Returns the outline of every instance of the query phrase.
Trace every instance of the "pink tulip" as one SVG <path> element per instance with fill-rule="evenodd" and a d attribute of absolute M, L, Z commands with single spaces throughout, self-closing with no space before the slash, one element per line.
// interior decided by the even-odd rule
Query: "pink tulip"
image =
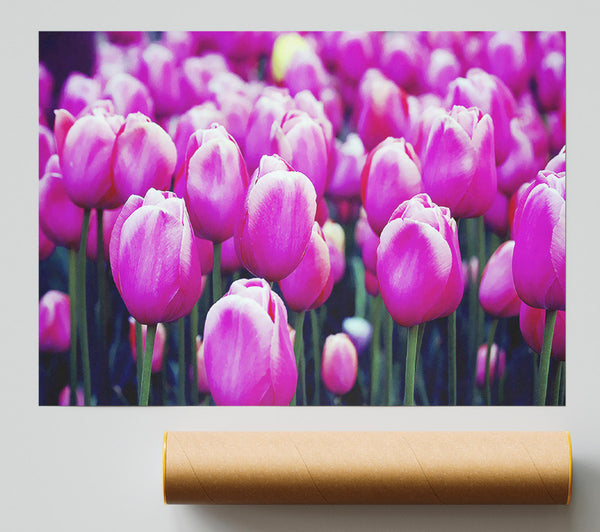
<path fill-rule="evenodd" d="M 539 170 L 538 163 L 533 144 L 522 126 L 521 122 L 518 118 L 514 118 L 511 122 L 511 128 L 510 151 L 507 158 L 497 169 L 497 173 L 498 189 L 506 195 L 510 195 L 516 191 L 520 185 L 533 179 Z"/>
<path fill-rule="evenodd" d="M 69 296 L 56 290 L 50 290 L 39 300 L 39 351 L 59 353 L 68 350 L 70 346 L 70 301 Z"/>
<path fill-rule="evenodd" d="M 163 358 L 166 339 L 166 328 L 162 323 L 158 323 L 156 331 L 155 340 L 153 348 L 151 372 L 155 373 L 161 371 L 163 364 Z M 135 319 L 131 315 L 128 319 L 129 325 L 129 339 L 131 351 L 134 363 L 137 361 L 137 350 L 136 327 Z M 142 329 L 142 353 L 145 354 L 147 329 L 147 325 L 141 325 Z"/>
<path fill-rule="evenodd" d="M 166 31 L 162 33 L 160 41 L 162 45 L 169 49 L 174 55 L 178 63 L 180 63 L 186 58 L 194 55 L 198 50 L 200 42 L 200 36 L 199 32 L 187 31 Z"/>
<path fill-rule="evenodd" d="M 558 51 L 550 51 L 541 60 L 537 66 L 536 76 L 538 96 L 543 109 L 547 111 L 559 110 L 561 103 L 561 97 L 566 85 L 566 65 L 564 52 Z"/>
<path fill-rule="evenodd" d="M 366 155 L 363 143 L 358 135 L 351 132 L 343 143 L 337 139 L 335 141 L 333 170 L 326 191 L 328 197 L 351 199 L 359 198 L 361 190 L 361 175 L 366 159 Z"/>
<path fill-rule="evenodd" d="M 493 34 L 487 42 L 486 50 L 487 68 L 488 72 L 495 75 L 503 81 L 515 95 L 520 94 L 526 87 L 531 75 L 528 59 L 528 52 L 525 34 L 517 31 L 500 31 Z"/>
<path fill-rule="evenodd" d="M 186 58 L 183 62 L 181 70 L 182 78 L 182 90 L 188 108 L 202 103 L 210 98 L 209 84 L 212 78 L 219 73 L 229 72 L 229 68 L 226 59 L 222 55 L 214 53 L 210 53 L 200 57 L 194 56 Z"/>
<path fill-rule="evenodd" d="M 446 110 L 439 105 L 432 104 L 428 104 L 421 112 L 413 128 L 413 146 L 420 159 L 424 158 L 427 143 L 432 126 L 438 118 L 443 119 L 447 114 Z"/>
<path fill-rule="evenodd" d="M 497 180 L 494 156 L 494 130 L 490 116 L 484 114 L 477 108 L 468 109 L 456 105 L 447 117 L 438 117 L 432 125 L 423 160 L 423 183 L 427 192 L 437 204 L 448 207 L 454 217 L 467 218 L 479 216 L 485 213 L 492 204 L 497 191 Z"/>
<path fill-rule="evenodd" d="M 47 237 L 39 225 L 39 260 L 42 261 L 50 257 L 55 249 L 55 245 L 53 241 Z"/>
<path fill-rule="evenodd" d="M 70 386 L 68 385 L 62 389 L 59 395 L 58 400 L 58 406 L 70 406 Z M 84 406 L 85 403 L 84 398 L 84 393 L 82 388 L 78 387 L 76 390 L 76 406 Z"/>
<path fill-rule="evenodd" d="M 227 129 L 240 146 L 244 145 L 249 118 L 253 107 L 253 99 L 250 93 L 249 85 L 236 75 L 230 72 L 223 72 L 214 76 L 208 84 L 208 89 L 219 110 L 223 115 L 223 120 L 227 125 Z"/>
<path fill-rule="evenodd" d="M 202 280 L 197 248 L 184 201 L 169 192 L 160 192 L 150 188 L 144 198 L 134 195 L 125 203 L 113 229 L 110 245 L 110 260 L 114 281 L 131 315 L 140 323 L 149 324 L 174 321 L 188 314 L 202 294 Z"/>
<path fill-rule="evenodd" d="M 547 126 L 549 137 L 549 148 L 551 153 L 555 153 L 561 149 L 561 147 L 565 145 L 566 139 L 566 115 L 564 109 L 561 111 L 551 111 L 546 114 Z"/>
<path fill-rule="evenodd" d="M 337 65 L 343 75 L 349 79 L 355 81 L 359 80 L 363 72 L 374 65 L 376 54 L 376 43 L 373 41 L 377 38 L 374 33 L 364 32 L 354 32 L 347 31 L 343 32 L 339 32 L 336 39 L 336 59 Z"/>
<path fill-rule="evenodd" d="M 377 268 L 377 252 L 380 242 L 380 238 L 368 225 L 368 230 L 366 230 L 362 240 L 362 245 L 358 246 L 361 248 L 361 255 L 365 269 L 375 275 Z"/>
<path fill-rule="evenodd" d="M 154 101 L 156 114 L 159 115 L 167 115 L 181 110 L 182 105 L 181 82 L 181 75 L 177 67 L 174 54 L 169 49 L 158 43 L 152 43 L 145 48 L 142 54 L 140 65 L 139 79 L 147 86 Z"/>
<path fill-rule="evenodd" d="M 107 83 L 104 89 L 103 95 L 114 103 L 115 111 L 119 114 L 125 116 L 131 113 L 140 113 L 151 118 L 154 114 L 154 103 L 147 87 L 140 81 L 128 73 L 120 72 L 110 78 Z"/>
<path fill-rule="evenodd" d="M 186 191 L 185 198 L 193 228 L 197 236 L 219 243 L 233 236 L 235 224 L 242 209 L 249 180 L 244 160 L 237 144 L 222 126 L 214 123 L 209 129 L 196 131 L 190 138 L 187 151 L 185 168 L 186 182 Z"/>
<path fill-rule="evenodd" d="M 297 382 L 296 364 L 287 326 L 287 313 L 283 302 L 276 293 L 272 292 L 267 282 L 261 279 L 244 279 L 233 282 L 228 293 L 214 304 L 207 314 L 204 332 L 204 353 L 207 378 L 212 397 L 217 405 L 288 405 L 295 394 Z"/>
<path fill-rule="evenodd" d="M 426 60 L 426 51 L 422 45 L 414 35 L 408 32 L 392 32 L 385 35 L 383 41 L 382 53 L 379 59 L 379 64 L 383 74 L 395 83 L 407 90 L 411 91 L 418 86 L 419 76 L 419 71 Z"/>
<path fill-rule="evenodd" d="M 176 148 L 169 135 L 159 126 L 141 113 L 135 113 L 128 116 L 117 134 L 114 147 L 112 164 L 114 185 L 118 195 L 123 203 L 133 194 L 143 196 L 151 187 L 160 190 L 169 190 L 172 176 L 176 162 Z"/>
<path fill-rule="evenodd" d="M 329 208 L 327 202 L 324 197 L 317 198 L 317 208 L 315 218 L 316 222 L 321 226 L 323 226 L 329 218 Z"/>
<path fill-rule="evenodd" d="M 245 141 L 244 154 L 248 168 L 251 172 L 257 167 L 262 156 L 272 154 L 271 131 L 273 124 L 282 120 L 285 114 L 294 107 L 294 103 L 287 90 L 282 90 L 271 87 L 267 87 L 255 103 L 249 118 Z"/>
<path fill-rule="evenodd" d="M 515 245 L 513 259 L 513 271 L 515 287 L 520 298 L 530 306 L 555 310 L 565 310 L 565 275 L 566 271 L 565 260 L 566 256 L 565 241 L 565 178 L 563 173 L 557 174 L 543 170 L 528 187 L 516 208 L 514 220 Z"/>
<path fill-rule="evenodd" d="M 510 138 L 510 122 L 515 113 L 516 103 L 512 94 L 506 85 L 498 78 L 478 68 L 472 68 L 467 73 L 466 78 L 458 78 L 450 84 L 446 100 L 447 109 L 457 105 L 469 108 L 474 106 L 478 108 L 485 114 L 489 114 L 493 123 L 493 135 L 495 158 L 496 164 L 500 164 L 508 157 Z"/>
<path fill-rule="evenodd" d="M 530 307 L 526 303 L 522 303 L 519 316 L 520 329 L 524 339 L 531 349 L 540 355 L 542 351 L 545 324 L 546 310 L 537 308 Z M 561 361 L 565 361 L 565 325 L 566 315 L 564 311 L 558 311 L 555 324 L 552 342 L 551 354 L 552 358 Z"/>
<path fill-rule="evenodd" d="M 385 306 L 397 323 L 409 327 L 434 319 L 447 316 L 456 310 L 462 298 L 464 287 L 464 282 L 456 222 L 450 215 L 449 209 L 435 205 L 427 194 L 419 194 L 398 206 L 381 234 L 381 240 L 377 253 L 377 277 Z"/>
<path fill-rule="evenodd" d="M 560 152 L 548 162 L 544 170 L 550 171 L 555 173 L 566 172 L 566 146 L 563 146 Z"/>
<path fill-rule="evenodd" d="M 547 163 L 549 155 L 549 141 L 548 134 L 544 120 L 537 109 L 533 96 L 530 92 L 526 92 L 521 95 L 517 112 L 517 117 L 521 128 L 532 145 L 535 159 L 536 170 L 540 169 Z"/>
<path fill-rule="evenodd" d="M 209 393 L 210 391 L 206 369 L 205 359 L 204 354 L 204 344 L 200 336 L 196 336 L 196 358 L 198 381 L 198 388 L 199 392 L 204 393 Z"/>
<path fill-rule="evenodd" d="M 320 101 L 308 90 L 304 90 L 297 93 L 293 98 L 296 109 L 305 113 L 314 121 L 319 125 L 324 135 L 329 162 L 329 167 L 331 167 L 331 156 L 334 146 L 334 140 L 333 125 L 325 111 L 324 103 Z M 301 171 L 298 167 L 296 170 Z"/>
<path fill-rule="evenodd" d="M 339 132 L 342 126 L 344 118 L 344 105 L 340 94 L 334 87 L 326 87 L 319 93 L 319 99 L 323 104 L 324 112 L 332 126 L 332 132 L 337 135 Z"/>
<path fill-rule="evenodd" d="M 496 378 L 496 374 L 498 374 L 498 379 L 501 380 L 505 373 L 506 361 L 506 353 L 503 349 L 499 349 L 498 345 L 494 343 L 490 348 L 489 359 L 489 380 L 492 384 Z M 476 367 L 476 384 L 479 388 L 483 388 L 486 383 L 485 369 L 486 369 L 488 344 L 484 344 L 479 347 L 477 354 Z"/>
<path fill-rule="evenodd" d="M 204 275 L 211 273 L 213 268 L 214 254 L 214 250 L 213 243 L 209 240 L 202 239 L 196 236 L 195 235 L 196 246 L 198 251 L 201 270 Z"/>
<path fill-rule="evenodd" d="M 310 179 L 314 186 L 318 197 L 322 197 L 327 183 L 328 155 L 328 146 L 323 128 L 305 112 L 294 110 L 286 114 L 279 124 L 275 123 L 271 131 L 271 139 L 274 153 L 278 153 L 284 159 L 289 162 L 294 169 L 304 174 Z"/>
<path fill-rule="evenodd" d="M 100 85 L 96 80 L 78 72 L 73 72 L 68 76 L 63 85 L 60 97 L 59 107 L 68 111 L 75 116 L 76 116 L 88 106 L 99 99 L 101 90 Z"/>
<path fill-rule="evenodd" d="M 49 172 L 45 173 L 43 177 L 39 182 L 39 219 L 40 227 L 48 238 L 57 245 L 66 247 L 70 249 L 78 250 L 80 245 L 83 217 L 83 209 L 74 204 L 68 195 L 63 176 L 52 160 L 48 165 Z M 54 155 L 54 161 L 58 161 L 58 156 Z"/>
<path fill-rule="evenodd" d="M 402 89 L 397 86 L 376 69 L 370 69 L 365 72 L 361 79 L 359 87 L 359 113 L 357 130 L 367 150 L 371 150 L 378 144 L 388 137 L 402 137 L 408 129 L 409 121 L 409 110 L 406 95 Z"/>
<path fill-rule="evenodd" d="M 342 226 L 328 219 L 322 226 L 323 233 L 328 247 L 331 266 L 331 274 L 334 284 L 338 282 L 343 278 L 346 266 L 345 255 L 345 234 Z"/>
<path fill-rule="evenodd" d="M 507 241 L 502 244 L 492 255 L 484 269 L 481 279 L 479 291 L 479 299 L 482 306 L 485 311 L 493 316 L 498 318 L 516 316 L 518 315 L 521 303 L 514 286 L 512 266 L 514 246 L 514 241 Z"/>
<path fill-rule="evenodd" d="M 294 271 L 279 282 L 284 300 L 291 309 L 297 312 L 301 312 L 321 306 L 327 299 L 331 293 L 333 285 L 333 280 L 328 247 L 323 232 L 318 223 L 314 222 L 310 239 L 304 256 Z"/>
<path fill-rule="evenodd" d="M 41 179 L 44 174 L 45 168 L 48 161 L 51 156 L 56 153 L 56 146 L 53 134 L 45 125 L 39 124 L 39 179 Z"/>
<path fill-rule="evenodd" d="M 379 295 L 379 282 L 376 275 L 365 269 L 365 289 L 371 296 L 376 297 Z"/>
<path fill-rule="evenodd" d="M 507 197 L 499 191 L 498 191 L 492 204 L 488 210 L 484 213 L 484 219 L 486 226 L 499 236 L 504 237 L 508 231 L 508 217 L 509 201 Z"/>
<path fill-rule="evenodd" d="M 297 267 L 305 253 L 311 235 L 316 213 L 316 195 L 313 184 L 301 172 L 278 170 L 261 173 L 260 167 L 249 185 L 243 210 L 236 225 L 234 237 L 236 252 L 243 265 L 251 272 L 270 281 L 278 281 L 289 275 Z M 273 165 L 285 164 L 281 159 L 263 158 L 260 163 L 266 168 Z"/>
<path fill-rule="evenodd" d="M 304 90 L 309 90 L 313 95 L 318 96 L 323 89 L 329 84 L 329 77 L 319 56 L 311 48 L 307 47 L 295 51 L 285 71 L 283 82 L 293 96 Z"/>
<path fill-rule="evenodd" d="M 322 359 L 322 375 L 323 381 L 328 390 L 337 395 L 342 395 L 350 391 L 355 384 L 358 370 L 358 359 L 357 350 L 347 334 L 343 333 L 339 333 L 334 335 L 330 335 L 326 338 L 323 350 Z"/>
<path fill-rule="evenodd" d="M 372 336 L 372 331 L 373 329 L 369 321 L 363 318 L 356 316 L 344 318 L 342 325 L 342 329 L 345 334 L 347 334 L 356 348 L 358 354 L 365 352 L 370 344 Z"/>
<path fill-rule="evenodd" d="M 424 72 L 425 84 L 431 91 L 442 96 L 446 94 L 450 83 L 460 75 L 461 71 L 461 67 L 460 63 L 456 57 L 451 51 L 444 49 L 436 49 L 431 53 L 426 71 Z"/>
<path fill-rule="evenodd" d="M 62 130 L 60 134 L 64 136 L 64 142 L 60 142 L 57 134 L 57 143 L 59 147 L 59 154 L 64 181 L 67 192 L 74 203 L 81 207 L 110 209 L 118 206 L 123 203 L 115 188 L 111 164 L 114 146 L 117 134 L 123 122 L 122 116 L 110 116 L 100 110 L 83 116 L 75 121 L 66 132 Z M 54 128 L 60 127 L 62 123 L 57 115 L 57 123 Z"/>
<path fill-rule="evenodd" d="M 121 207 L 116 209 L 103 211 L 103 257 L 105 261 L 109 261 L 110 241 L 113 228 L 121 211 Z M 88 232 L 86 254 L 90 260 L 96 261 L 98 257 L 97 228 L 97 212 L 94 208 L 91 212 Z"/>
<path fill-rule="evenodd" d="M 421 164 L 413 149 L 412 145 L 403 139 L 387 138 L 372 150 L 367 157 L 361 176 L 361 198 L 366 211 L 368 220 L 375 233 L 380 234 L 394 211 L 402 202 L 425 190 L 421 178 Z"/>

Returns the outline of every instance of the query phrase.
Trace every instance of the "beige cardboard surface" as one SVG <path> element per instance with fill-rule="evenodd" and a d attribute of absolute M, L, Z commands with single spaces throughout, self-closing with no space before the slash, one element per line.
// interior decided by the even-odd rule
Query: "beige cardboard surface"
<path fill-rule="evenodd" d="M 165 503 L 197 504 L 568 504 L 571 490 L 571 457 L 570 438 L 568 432 L 169 432 L 165 434 L 163 463 Z"/>

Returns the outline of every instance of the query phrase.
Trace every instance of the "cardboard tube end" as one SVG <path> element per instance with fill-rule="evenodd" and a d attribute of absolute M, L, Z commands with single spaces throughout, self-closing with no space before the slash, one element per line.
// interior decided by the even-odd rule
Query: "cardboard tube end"
<path fill-rule="evenodd" d="M 163 494 L 163 501 L 165 505 L 167 504 L 166 489 L 166 461 L 167 441 L 167 437 L 168 431 L 165 431 L 163 437 L 163 453 L 162 462 Z"/>
<path fill-rule="evenodd" d="M 568 491 L 568 495 L 566 505 L 569 505 L 571 501 L 572 485 L 572 471 L 573 467 L 572 450 L 572 443 L 570 433 L 571 432 L 567 431 L 568 444 L 569 448 L 569 470 Z"/>

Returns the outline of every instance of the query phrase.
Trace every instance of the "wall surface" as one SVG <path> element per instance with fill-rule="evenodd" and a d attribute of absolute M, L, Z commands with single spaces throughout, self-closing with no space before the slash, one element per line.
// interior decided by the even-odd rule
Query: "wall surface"
<path fill-rule="evenodd" d="M 488 4 L 481 2 L 416 2 L 403 6 L 397 2 L 341 3 L 337 6 L 314 0 L 291 3 L 255 1 L 238 5 L 173 1 L 162 3 L 104 1 L 93 4 L 59 1 L 5 6 L 0 31 L 2 42 L 2 123 L 0 131 L 4 191 L 0 213 L 2 236 L 0 336 L 2 343 L 0 382 L 2 481 L 0 491 L 3 524 L 6 530 L 92 531 L 117 530 L 155 531 L 214 530 L 286 531 L 305 530 L 444 530 L 449 531 L 598 530 L 600 519 L 600 436 L 598 404 L 600 367 L 599 305 L 600 289 L 600 239 L 598 235 L 599 135 L 598 5 L 591 2 L 532 1 L 513 0 Z M 37 406 L 37 277 L 36 222 L 37 196 L 35 142 L 37 55 L 37 31 L 73 29 L 247 29 L 249 24 L 258 29 L 559 29 L 567 30 L 568 113 L 567 318 L 567 407 L 315 408 L 61 408 Z M 163 505 L 161 467 L 163 430 L 570 430 L 573 439 L 574 473 L 572 504 L 568 507 L 438 507 L 397 506 L 367 507 L 192 507 Z"/>

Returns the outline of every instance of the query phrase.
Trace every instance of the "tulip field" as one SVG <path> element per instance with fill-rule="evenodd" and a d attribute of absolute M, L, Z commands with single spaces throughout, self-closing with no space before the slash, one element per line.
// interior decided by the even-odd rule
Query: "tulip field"
<path fill-rule="evenodd" d="M 57 405 L 565 405 L 565 313 L 566 101 L 565 32 L 39 32 L 39 404 Z"/>

